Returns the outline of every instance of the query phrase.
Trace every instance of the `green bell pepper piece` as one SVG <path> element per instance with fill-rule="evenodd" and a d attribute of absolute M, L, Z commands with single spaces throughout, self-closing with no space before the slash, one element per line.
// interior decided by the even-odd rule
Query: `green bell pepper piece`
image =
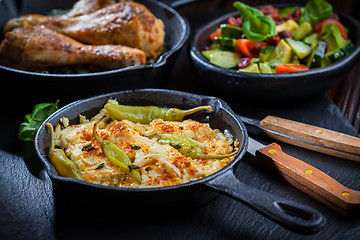
<path fill-rule="evenodd" d="M 276 32 L 276 26 L 274 21 L 270 18 L 265 15 L 259 10 L 255 8 L 249 6 L 240 2 L 235 2 L 233 5 L 239 12 L 242 18 L 243 30 L 246 37 L 251 40 L 258 42 L 264 41 L 269 37 L 275 36 Z"/>
<path fill-rule="evenodd" d="M 322 29 L 321 35 L 322 33 L 322 39 L 326 41 L 328 44 L 327 50 L 328 52 L 332 52 L 341 48 L 347 43 L 342 37 L 340 32 L 338 28 L 333 24 L 325 24 Z"/>
<path fill-rule="evenodd" d="M 333 9 L 330 3 L 329 3 L 325 0 L 310 0 L 305 6 L 304 10 L 300 19 L 300 24 L 304 22 L 308 22 L 314 27 L 318 22 L 331 16 L 333 12 Z"/>

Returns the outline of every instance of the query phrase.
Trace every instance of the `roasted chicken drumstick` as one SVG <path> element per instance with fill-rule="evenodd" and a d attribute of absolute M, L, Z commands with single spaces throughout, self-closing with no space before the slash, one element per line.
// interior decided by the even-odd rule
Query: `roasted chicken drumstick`
<path fill-rule="evenodd" d="M 115 4 L 117 2 L 114 0 L 79 0 L 79 1 L 75 3 L 71 10 L 65 14 L 64 14 L 60 16 L 64 18 L 69 17 L 74 17 L 83 15 L 91 13 L 96 11 L 102 8 Z"/>
<path fill-rule="evenodd" d="M 54 16 L 50 17 L 36 14 L 31 15 L 27 15 L 9 20 L 4 29 L 5 33 L 17 27 L 38 26 L 42 25 L 72 38 L 83 43 L 96 45 L 113 44 L 125 45 L 143 50 L 148 58 L 157 58 L 161 52 L 164 44 L 164 37 L 165 35 L 163 22 L 155 17 L 144 5 L 138 3 L 125 1 L 107 6 L 91 13 L 72 17 Z"/>
<path fill-rule="evenodd" d="M 98 46 L 82 44 L 64 35 L 50 29 L 38 26 L 31 26 L 27 28 L 18 28 L 6 33 L 5 37 L 0 46 L 0 64 L 6 66 L 24 70 L 39 70 L 53 67 L 66 66 L 80 64 L 86 64 L 96 66 L 104 70 L 115 69 L 136 65 L 144 65 L 146 62 L 146 57 L 143 51 L 138 49 L 119 45 L 102 45 Z"/>

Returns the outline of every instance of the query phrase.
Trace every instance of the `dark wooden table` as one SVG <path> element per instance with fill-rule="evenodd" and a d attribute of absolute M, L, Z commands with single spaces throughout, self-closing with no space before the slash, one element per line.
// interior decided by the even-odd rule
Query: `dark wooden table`
<path fill-rule="evenodd" d="M 61 196 L 56 195 L 51 182 L 39 160 L 35 155 L 32 143 L 20 142 L 17 138 L 17 129 L 24 115 L 32 110 L 21 105 L 13 105 L 9 99 L 4 104 L 0 125 L 0 239 L 170 239 L 314 239 L 360 239 L 360 215 L 349 219 L 337 213 L 290 185 L 281 178 L 270 173 L 254 162 L 253 157 L 247 154 L 237 165 L 234 170 L 236 176 L 247 184 L 277 196 L 311 206 L 323 214 L 327 219 L 327 224 L 320 232 L 313 234 L 295 233 L 269 220 L 247 206 L 222 195 L 204 206 L 180 214 L 164 216 L 152 216 L 145 213 L 131 218 L 118 214 L 112 214 L 111 210 L 101 211 L 101 209 L 111 209 L 111 206 L 94 206 L 97 210 L 79 207 L 72 202 L 64 201 Z M 223 96 L 236 113 L 259 119 L 270 114 L 327 128 L 355 136 L 359 136 L 356 130 L 330 97 L 324 94 L 298 103 L 285 103 L 270 107 Z M 284 151 L 318 168 L 328 174 L 347 187 L 360 191 L 360 164 L 280 143 Z M 177 89 L 195 93 L 208 94 L 201 88 L 201 82 L 189 62 L 186 47 L 181 52 L 169 77 L 171 81 L 164 88 Z M 202 16 L 190 11 L 184 14 L 188 19 L 193 29 L 210 19 L 210 12 L 203 11 Z M 337 99 L 341 91 L 348 91 L 347 84 L 353 84 L 355 77 L 344 79 L 353 83 L 341 82 L 333 98 Z M 258 135 L 252 136 L 266 145 L 274 141 Z M 339 100 L 344 105 L 349 106 L 349 100 Z M 349 76 L 358 74 L 351 72 Z M 12 91 L 5 88 L 5 92 Z M 112 206 L 116 208 L 124 206 Z"/>
<path fill-rule="evenodd" d="M 360 63 L 355 66 L 355 67 L 340 83 L 331 90 L 329 95 L 333 98 L 334 102 L 338 107 L 344 116 L 347 118 L 357 131 L 360 134 Z"/>

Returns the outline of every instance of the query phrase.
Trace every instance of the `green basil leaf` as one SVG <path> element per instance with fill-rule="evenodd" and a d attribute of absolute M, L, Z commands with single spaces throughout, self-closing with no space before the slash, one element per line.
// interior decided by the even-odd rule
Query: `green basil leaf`
<path fill-rule="evenodd" d="M 314 26 L 320 21 L 328 18 L 332 15 L 333 11 L 333 9 L 330 3 L 329 3 L 325 0 L 310 0 L 305 6 L 304 10 L 300 19 L 300 24 L 305 21 L 310 23 L 313 27 Z"/>
<path fill-rule="evenodd" d="M 275 36 L 276 32 L 276 26 L 274 21 L 270 18 L 265 15 L 259 10 L 255 8 L 249 6 L 240 2 L 235 2 L 233 5 L 239 12 L 242 18 L 243 29 L 244 33 L 247 38 L 256 42 L 260 42 L 265 40 L 269 37 Z"/>
<path fill-rule="evenodd" d="M 20 140 L 25 141 L 33 141 L 35 137 L 36 133 L 38 129 L 45 119 L 58 109 L 58 104 L 59 100 L 58 100 L 54 103 L 44 103 L 36 104 L 33 109 L 32 113 L 25 115 L 24 120 L 24 122 L 20 124 L 19 129 L 18 136 Z"/>

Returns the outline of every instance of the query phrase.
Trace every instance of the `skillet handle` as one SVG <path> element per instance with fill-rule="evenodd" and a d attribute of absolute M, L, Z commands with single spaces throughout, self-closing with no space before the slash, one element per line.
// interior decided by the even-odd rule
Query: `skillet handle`
<path fill-rule="evenodd" d="M 308 233 L 312 233 L 320 231 L 325 226 L 326 218 L 319 212 L 307 206 L 301 204 L 277 197 L 273 195 L 247 185 L 238 180 L 234 175 L 232 169 L 204 184 L 215 190 L 223 193 L 235 199 L 245 203 L 262 214 L 289 229 L 297 232 Z"/>

